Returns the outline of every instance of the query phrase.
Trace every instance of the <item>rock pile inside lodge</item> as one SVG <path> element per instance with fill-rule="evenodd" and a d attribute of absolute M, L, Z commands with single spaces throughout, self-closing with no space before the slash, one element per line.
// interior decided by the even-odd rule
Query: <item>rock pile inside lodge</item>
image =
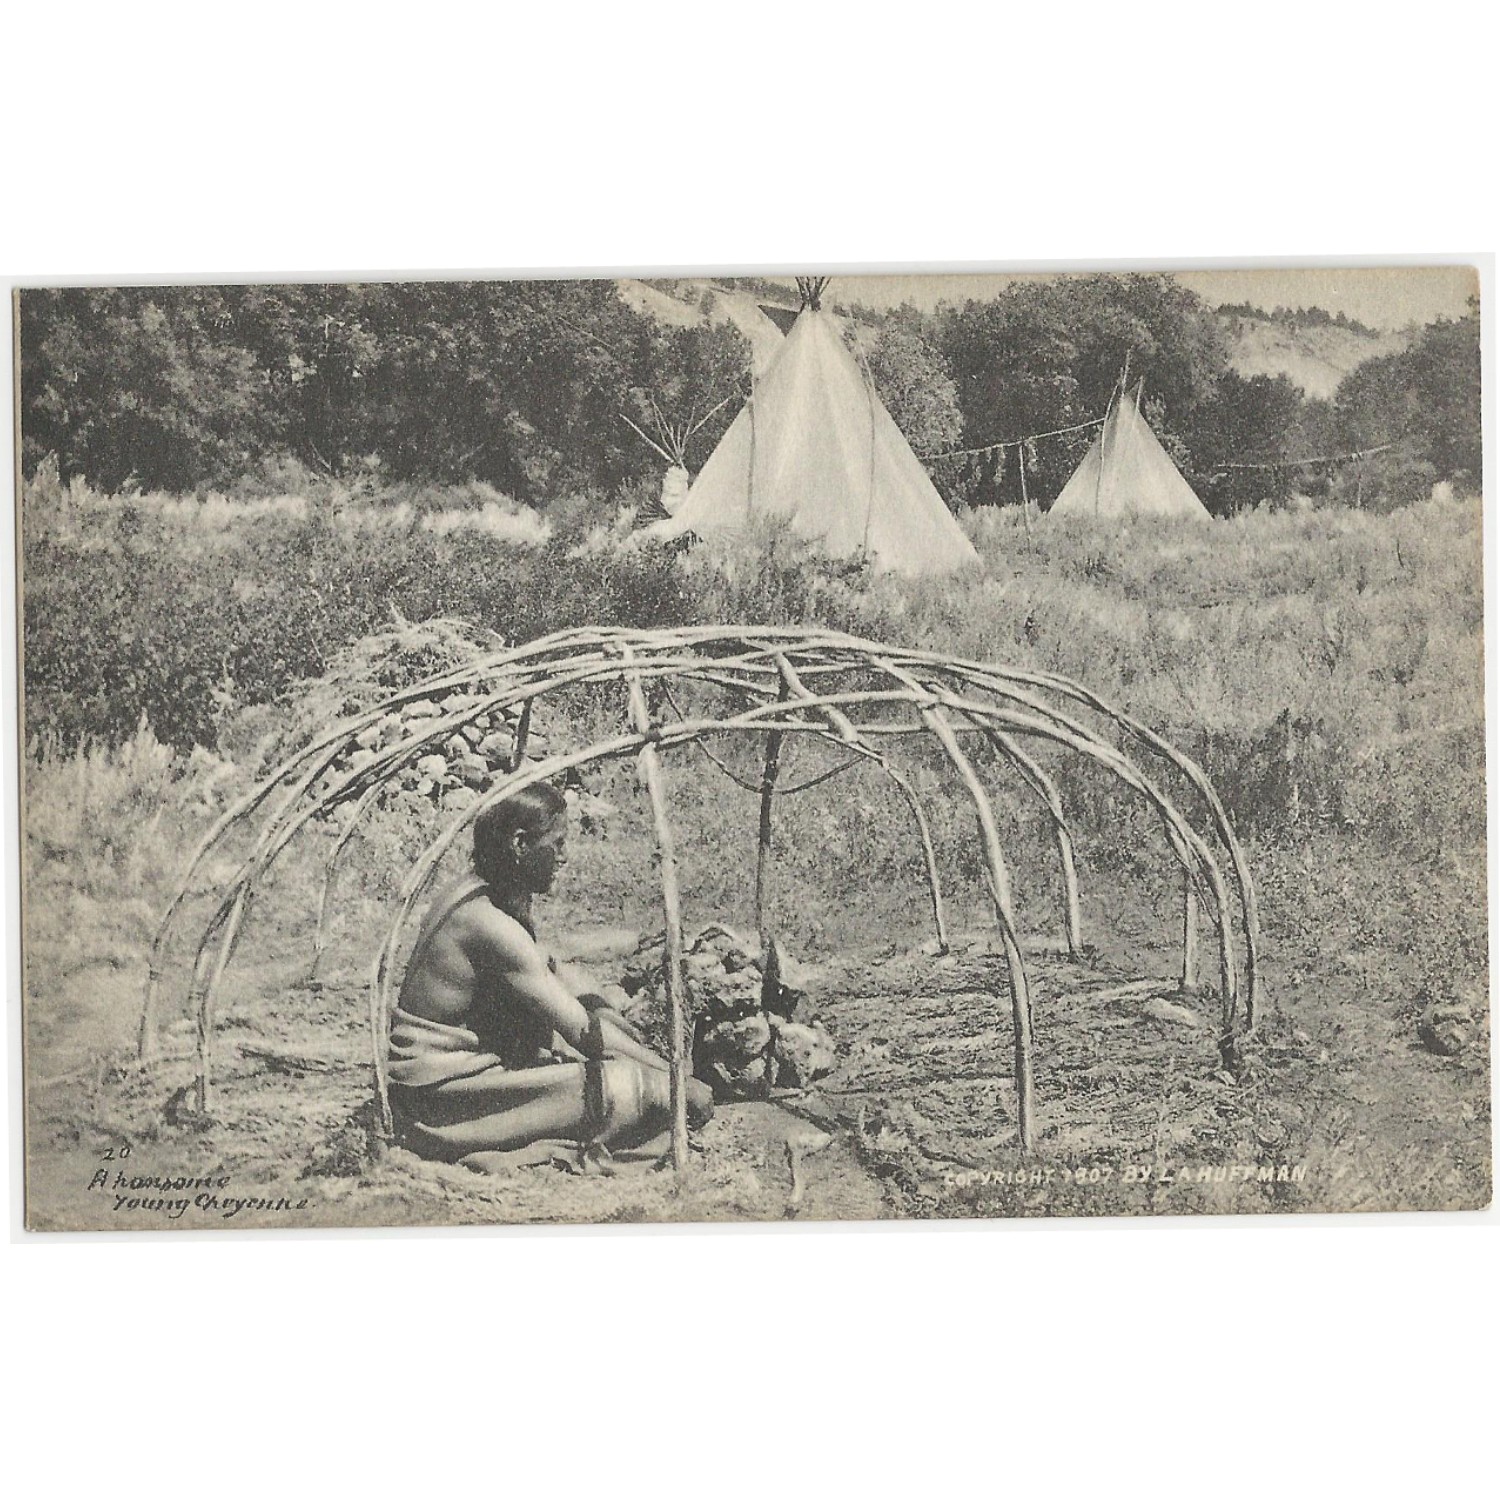
<path fill-rule="evenodd" d="M 805 1088 L 832 1071 L 836 1064 L 835 1042 L 807 1008 L 807 971 L 774 939 L 761 951 L 722 924 L 710 924 L 685 943 L 684 972 L 689 1013 L 693 1017 L 692 1064 L 694 1075 L 711 1086 L 719 1102 L 767 1098 L 776 1090 Z M 644 941 L 627 963 L 620 985 L 632 1000 L 630 1015 L 655 1030 L 667 1015 L 664 973 L 664 940 L 659 934 Z"/>

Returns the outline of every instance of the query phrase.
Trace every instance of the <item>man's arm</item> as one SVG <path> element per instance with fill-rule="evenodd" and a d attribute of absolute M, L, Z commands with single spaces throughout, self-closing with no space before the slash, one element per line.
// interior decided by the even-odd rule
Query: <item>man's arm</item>
<path fill-rule="evenodd" d="M 671 1071 L 667 1061 L 630 1036 L 613 1014 L 606 1010 L 596 1010 L 591 1013 L 599 1026 L 606 1049 L 612 1055 L 633 1059 L 647 1066 L 663 1071 Z"/>
<path fill-rule="evenodd" d="M 572 1046 L 589 1055 L 598 1054 L 597 1027 L 592 1027 L 589 1012 L 551 970 L 539 947 L 518 923 L 493 908 L 481 914 L 478 930 L 478 951 L 472 955 L 476 963 L 514 1003 L 541 1020 Z M 592 1030 L 596 1038 L 591 1051 L 589 1036 Z"/>
<path fill-rule="evenodd" d="M 608 1010 L 587 1008 L 557 977 L 543 952 L 518 923 L 492 909 L 482 915 L 483 964 L 515 1002 L 544 1021 L 571 1046 L 588 1058 L 610 1055 L 628 1058 L 658 1070 L 670 1070 L 667 1061 L 632 1038 Z"/>

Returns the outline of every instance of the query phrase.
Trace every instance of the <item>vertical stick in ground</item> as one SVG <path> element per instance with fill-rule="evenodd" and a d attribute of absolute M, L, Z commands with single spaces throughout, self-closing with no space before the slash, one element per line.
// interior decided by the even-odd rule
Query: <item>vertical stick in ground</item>
<path fill-rule="evenodd" d="M 671 1031 L 671 1135 L 673 1167 L 678 1173 L 685 1171 L 688 1157 L 686 1109 L 688 1074 L 682 928 L 675 845 L 667 809 L 659 756 L 654 743 L 648 741 L 639 752 L 639 768 L 650 799 L 660 862 L 665 928 L 665 976 Z M 633 725 L 641 734 L 651 734 L 652 726 L 638 674 L 629 677 L 630 713 Z"/>

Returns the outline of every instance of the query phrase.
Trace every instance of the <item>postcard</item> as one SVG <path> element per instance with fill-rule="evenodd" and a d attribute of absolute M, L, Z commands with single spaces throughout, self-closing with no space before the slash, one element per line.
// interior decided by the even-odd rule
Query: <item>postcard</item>
<path fill-rule="evenodd" d="M 26 1223 L 35 1231 L 1303 1213 L 1483 1209 L 1492 1197 L 1485 811 L 1479 280 L 1471 266 L 1251 270 L 45 287 L 17 291 Z"/>

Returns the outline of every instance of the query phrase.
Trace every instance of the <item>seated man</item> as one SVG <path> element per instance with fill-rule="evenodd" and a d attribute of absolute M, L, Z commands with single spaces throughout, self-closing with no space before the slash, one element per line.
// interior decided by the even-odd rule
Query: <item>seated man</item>
<path fill-rule="evenodd" d="M 617 1151 L 661 1155 L 670 1123 L 670 1068 L 599 995 L 576 995 L 562 982 L 535 942 L 532 897 L 548 893 L 565 858 L 567 805 L 556 789 L 540 784 L 522 790 L 481 813 L 474 830 L 474 873 L 440 895 L 427 914 L 408 965 L 390 1030 L 390 1097 L 401 1143 L 424 1156 L 485 1170 L 564 1157 L 596 1143 Z M 689 1119 L 698 1124 L 712 1113 L 710 1091 L 691 1079 L 688 1100 Z"/>

